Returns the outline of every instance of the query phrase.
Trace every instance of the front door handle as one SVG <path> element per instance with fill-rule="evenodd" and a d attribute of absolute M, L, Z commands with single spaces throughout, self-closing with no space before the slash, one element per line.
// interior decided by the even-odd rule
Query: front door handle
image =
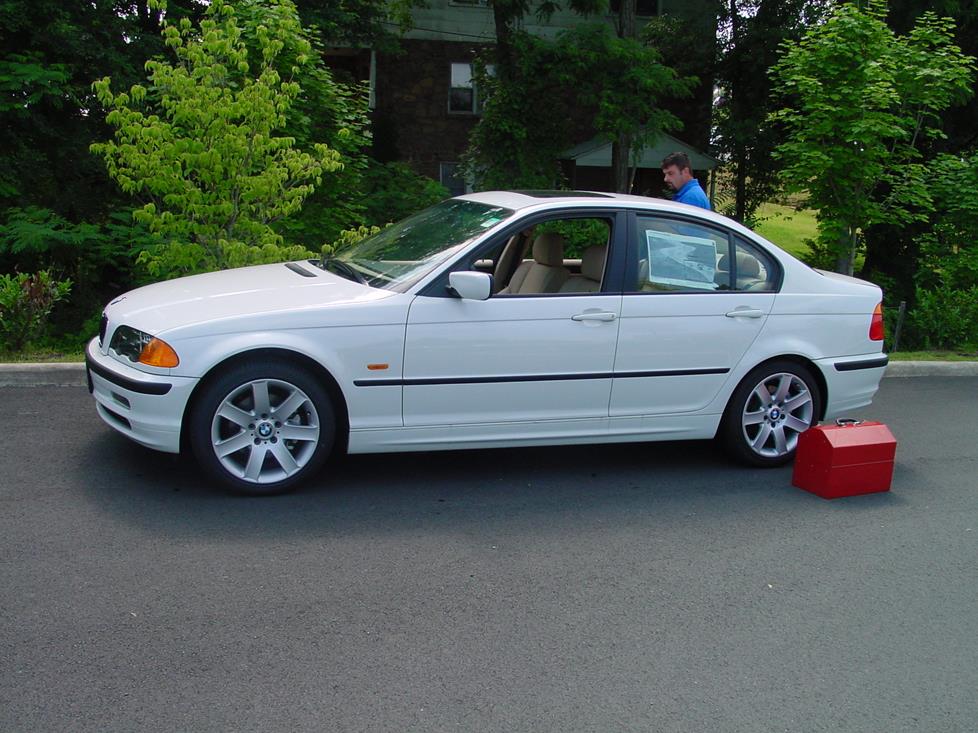
<path fill-rule="evenodd" d="M 577 314 L 570 317 L 575 321 L 596 321 L 609 322 L 615 320 L 617 316 L 612 312 L 587 312 L 585 313 Z"/>
<path fill-rule="evenodd" d="M 760 318 L 764 316 L 765 312 L 759 309 L 745 307 L 736 309 L 725 314 L 727 317 L 734 318 L 742 317 L 751 318 Z"/>

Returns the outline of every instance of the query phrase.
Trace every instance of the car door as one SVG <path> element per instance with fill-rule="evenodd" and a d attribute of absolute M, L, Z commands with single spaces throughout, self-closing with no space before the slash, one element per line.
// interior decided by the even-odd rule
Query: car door
<path fill-rule="evenodd" d="M 624 268 L 624 213 L 605 210 L 589 214 L 608 224 L 607 256 L 600 290 L 596 292 L 498 293 L 483 301 L 463 300 L 446 290 L 447 274 L 413 301 L 408 316 L 404 360 L 403 413 L 405 426 L 438 426 L 493 423 L 510 424 L 537 421 L 568 421 L 553 427 L 555 433 L 582 429 L 572 420 L 607 420 L 621 301 L 620 273 Z M 487 252 L 501 256 L 514 231 L 507 232 L 451 269 L 486 269 Z M 520 222 L 518 229 L 588 216 L 587 212 L 561 212 Z"/>
<path fill-rule="evenodd" d="M 610 409 L 611 417 L 696 412 L 710 403 L 759 334 L 771 310 L 780 280 L 780 269 L 774 259 L 727 230 L 695 218 L 670 215 L 635 213 L 628 220 L 628 253 L 615 373 Z"/>

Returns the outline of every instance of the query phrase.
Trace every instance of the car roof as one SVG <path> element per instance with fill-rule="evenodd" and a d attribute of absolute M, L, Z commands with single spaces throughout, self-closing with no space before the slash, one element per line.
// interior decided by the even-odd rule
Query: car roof
<path fill-rule="evenodd" d="M 674 202 L 666 199 L 618 193 L 588 191 L 536 190 L 515 190 L 509 191 L 497 190 L 467 194 L 456 198 L 517 210 L 533 207 L 580 206 L 614 206 L 622 204 L 646 208 L 653 207 L 661 210 L 702 214 L 711 213 L 704 209 Z"/>
<path fill-rule="evenodd" d="M 611 207 L 622 206 L 629 208 L 653 209 L 657 211 L 693 215 L 728 227 L 732 227 L 755 237 L 756 233 L 750 231 L 737 222 L 713 211 L 660 198 L 655 198 L 628 194 L 590 191 L 515 191 L 487 191 L 463 195 L 456 198 L 519 211 L 525 209 L 536 208 L 540 209 L 569 207 Z"/>

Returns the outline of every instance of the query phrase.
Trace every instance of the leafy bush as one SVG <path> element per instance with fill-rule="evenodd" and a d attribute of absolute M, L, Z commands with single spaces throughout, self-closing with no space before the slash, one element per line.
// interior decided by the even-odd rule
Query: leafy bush
<path fill-rule="evenodd" d="M 941 289 L 930 291 L 918 289 L 916 305 L 909 317 L 911 344 L 928 349 L 969 349 L 978 346 L 978 286 L 965 290 Z"/>
<path fill-rule="evenodd" d="M 29 341 L 38 336 L 41 328 L 54 305 L 67 296 L 71 288 L 71 280 L 58 281 L 53 279 L 48 271 L 43 270 L 33 274 L 0 275 L 0 346 L 13 351 L 21 351 Z"/>
<path fill-rule="evenodd" d="M 381 226 L 385 224 L 395 222 L 449 197 L 449 192 L 444 186 L 430 178 L 417 174 L 408 164 L 401 162 L 392 162 L 384 164 L 372 162 L 364 178 L 365 220 L 369 225 Z"/>
<path fill-rule="evenodd" d="M 580 258 L 585 250 L 594 245 L 602 245 L 608 243 L 609 227 L 605 220 L 599 219 L 568 219 L 544 223 L 536 227 L 534 231 L 534 236 L 546 233 L 555 233 L 561 235 L 564 240 L 564 258 Z"/>

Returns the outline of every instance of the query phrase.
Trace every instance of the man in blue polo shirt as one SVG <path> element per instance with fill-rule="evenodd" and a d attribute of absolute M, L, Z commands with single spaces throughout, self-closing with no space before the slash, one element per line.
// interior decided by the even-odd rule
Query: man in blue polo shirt
<path fill-rule="evenodd" d="M 662 163 L 662 170 L 666 184 L 676 192 L 672 200 L 676 202 L 700 207 L 708 210 L 712 208 L 708 199 L 697 179 L 693 176 L 689 157 L 686 153 L 676 152 L 667 156 Z"/>

